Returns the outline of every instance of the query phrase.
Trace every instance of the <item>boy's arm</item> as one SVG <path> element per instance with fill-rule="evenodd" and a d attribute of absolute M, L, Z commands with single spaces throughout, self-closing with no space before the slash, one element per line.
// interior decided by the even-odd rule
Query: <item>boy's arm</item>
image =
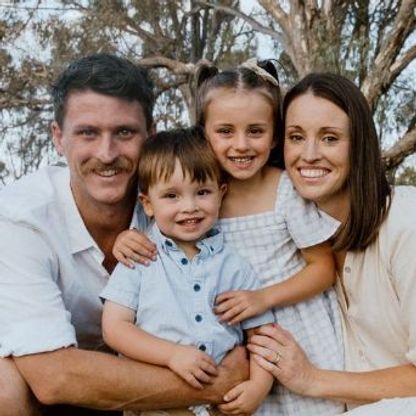
<path fill-rule="evenodd" d="M 201 382 L 208 383 L 212 382 L 212 376 L 217 375 L 216 364 L 209 355 L 195 347 L 182 345 L 157 337 L 143 330 L 134 324 L 135 316 L 135 311 L 125 306 L 106 300 L 104 305 L 102 322 L 103 332 L 103 337 L 107 345 L 129 358 L 139 361 L 166 367 L 168 367 L 195 388 L 203 388 Z"/>
<path fill-rule="evenodd" d="M 39 401 L 45 405 L 68 404 L 105 410 L 124 409 L 146 410 L 146 409 L 182 407 L 202 403 L 221 403 L 224 394 L 231 388 L 247 378 L 248 370 L 244 348 L 237 348 L 227 356 L 218 368 L 219 372 L 213 383 L 208 385 L 202 390 L 194 389 L 171 371 L 165 368 L 141 363 L 102 352 L 90 351 L 70 347 L 48 352 L 13 358 L 17 368 Z"/>
<path fill-rule="evenodd" d="M 233 413 L 237 412 L 243 414 L 250 414 L 255 412 L 269 392 L 273 384 L 274 378 L 270 373 L 261 367 L 251 355 L 250 357 L 250 378 L 232 389 L 224 397 L 224 401 L 228 403 L 219 406 L 220 410 L 225 413 Z M 254 328 L 247 331 L 247 333 L 249 338 L 256 333 Z"/>
<path fill-rule="evenodd" d="M 326 242 L 300 250 L 307 265 L 304 268 L 288 279 L 284 281 L 265 288 L 253 291 L 246 290 L 225 292 L 217 297 L 215 311 L 219 316 L 220 320 L 227 322 L 232 325 L 236 324 L 246 319 L 259 314 L 271 308 L 285 306 L 303 301 L 320 293 L 334 284 L 336 276 L 334 260 L 330 244 Z"/>

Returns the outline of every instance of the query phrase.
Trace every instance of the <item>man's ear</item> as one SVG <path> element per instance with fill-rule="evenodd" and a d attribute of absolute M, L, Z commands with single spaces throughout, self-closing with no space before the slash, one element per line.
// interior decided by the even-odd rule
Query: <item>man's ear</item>
<path fill-rule="evenodd" d="M 144 211 L 147 216 L 152 217 L 153 215 L 153 208 L 149 198 L 147 194 L 140 192 L 138 198 L 139 202 L 142 204 Z"/>
<path fill-rule="evenodd" d="M 64 156 L 63 138 L 63 134 L 58 122 L 54 121 L 51 124 L 52 141 L 53 141 L 55 147 L 57 152 L 60 156 Z"/>

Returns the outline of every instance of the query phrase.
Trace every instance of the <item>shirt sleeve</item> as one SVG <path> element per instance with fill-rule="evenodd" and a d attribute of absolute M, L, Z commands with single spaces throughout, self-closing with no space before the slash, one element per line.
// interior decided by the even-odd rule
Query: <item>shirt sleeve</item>
<path fill-rule="evenodd" d="M 75 331 L 71 321 L 71 314 L 66 308 L 63 301 L 61 291 L 57 283 L 59 270 L 57 260 L 52 249 L 41 233 L 25 225 L 13 223 L 5 220 L 0 220 L 0 286 L 0 357 L 26 355 L 55 350 L 60 348 L 77 345 Z"/>
<path fill-rule="evenodd" d="M 390 262 L 391 272 L 399 302 L 404 325 L 408 334 L 408 351 L 405 357 L 416 366 L 416 278 L 416 262 L 415 258 L 416 240 L 416 216 L 414 210 L 416 206 L 416 189 L 409 197 L 407 201 L 403 200 L 392 207 L 389 216 L 395 216 L 390 227 L 387 230 L 388 235 L 395 237 L 390 239 Z"/>
<path fill-rule="evenodd" d="M 109 300 L 118 304 L 134 310 L 138 310 L 139 302 L 140 286 L 141 278 L 140 267 L 146 267 L 144 266 L 136 265 L 135 269 L 131 269 L 119 263 L 114 270 L 106 286 L 101 293 L 100 296 L 103 300 Z"/>
<path fill-rule="evenodd" d="M 250 264 L 243 259 L 240 258 L 239 265 L 241 272 L 239 275 L 241 278 L 238 287 L 232 289 L 236 290 L 257 290 L 261 288 L 261 284 L 256 275 L 254 270 Z M 258 327 L 267 324 L 276 322 L 273 313 L 269 310 L 264 313 L 247 319 L 241 322 L 241 328 L 245 330 Z"/>
<path fill-rule="evenodd" d="M 336 231 L 341 223 L 318 209 L 314 203 L 306 200 L 299 195 L 288 177 L 284 185 L 285 189 L 282 195 L 283 200 L 283 214 L 290 234 L 296 246 L 301 249 L 319 244 L 329 239 Z"/>

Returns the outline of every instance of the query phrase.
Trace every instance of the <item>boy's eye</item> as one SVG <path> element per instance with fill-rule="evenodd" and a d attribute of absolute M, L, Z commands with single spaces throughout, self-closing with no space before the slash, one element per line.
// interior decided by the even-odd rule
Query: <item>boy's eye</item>
<path fill-rule="evenodd" d="M 198 191 L 198 195 L 202 196 L 205 195 L 211 194 L 211 190 L 207 189 L 202 189 Z"/>
<path fill-rule="evenodd" d="M 174 193 L 167 193 L 163 195 L 163 198 L 170 199 L 175 199 L 177 195 Z"/>

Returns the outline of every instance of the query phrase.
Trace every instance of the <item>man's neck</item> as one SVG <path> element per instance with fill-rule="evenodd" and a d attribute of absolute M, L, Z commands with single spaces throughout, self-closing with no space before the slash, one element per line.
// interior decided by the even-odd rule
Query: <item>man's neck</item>
<path fill-rule="evenodd" d="M 129 228 L 133 215 L 135 204 L 135 198 L 128 200 L 124 200 L 118 204 L 114 205 L 108 205 L 102 204 L 100 205 L 88 203 L 88 201 L 76 201 L 77 206 L 84 223 L 88 231 L 92 237 L 104 254 L 104 258 L 103 265 L 110 274 L 117 263 L 112 253 L 112 249 L 117 236 L 123 231 Z"/>

